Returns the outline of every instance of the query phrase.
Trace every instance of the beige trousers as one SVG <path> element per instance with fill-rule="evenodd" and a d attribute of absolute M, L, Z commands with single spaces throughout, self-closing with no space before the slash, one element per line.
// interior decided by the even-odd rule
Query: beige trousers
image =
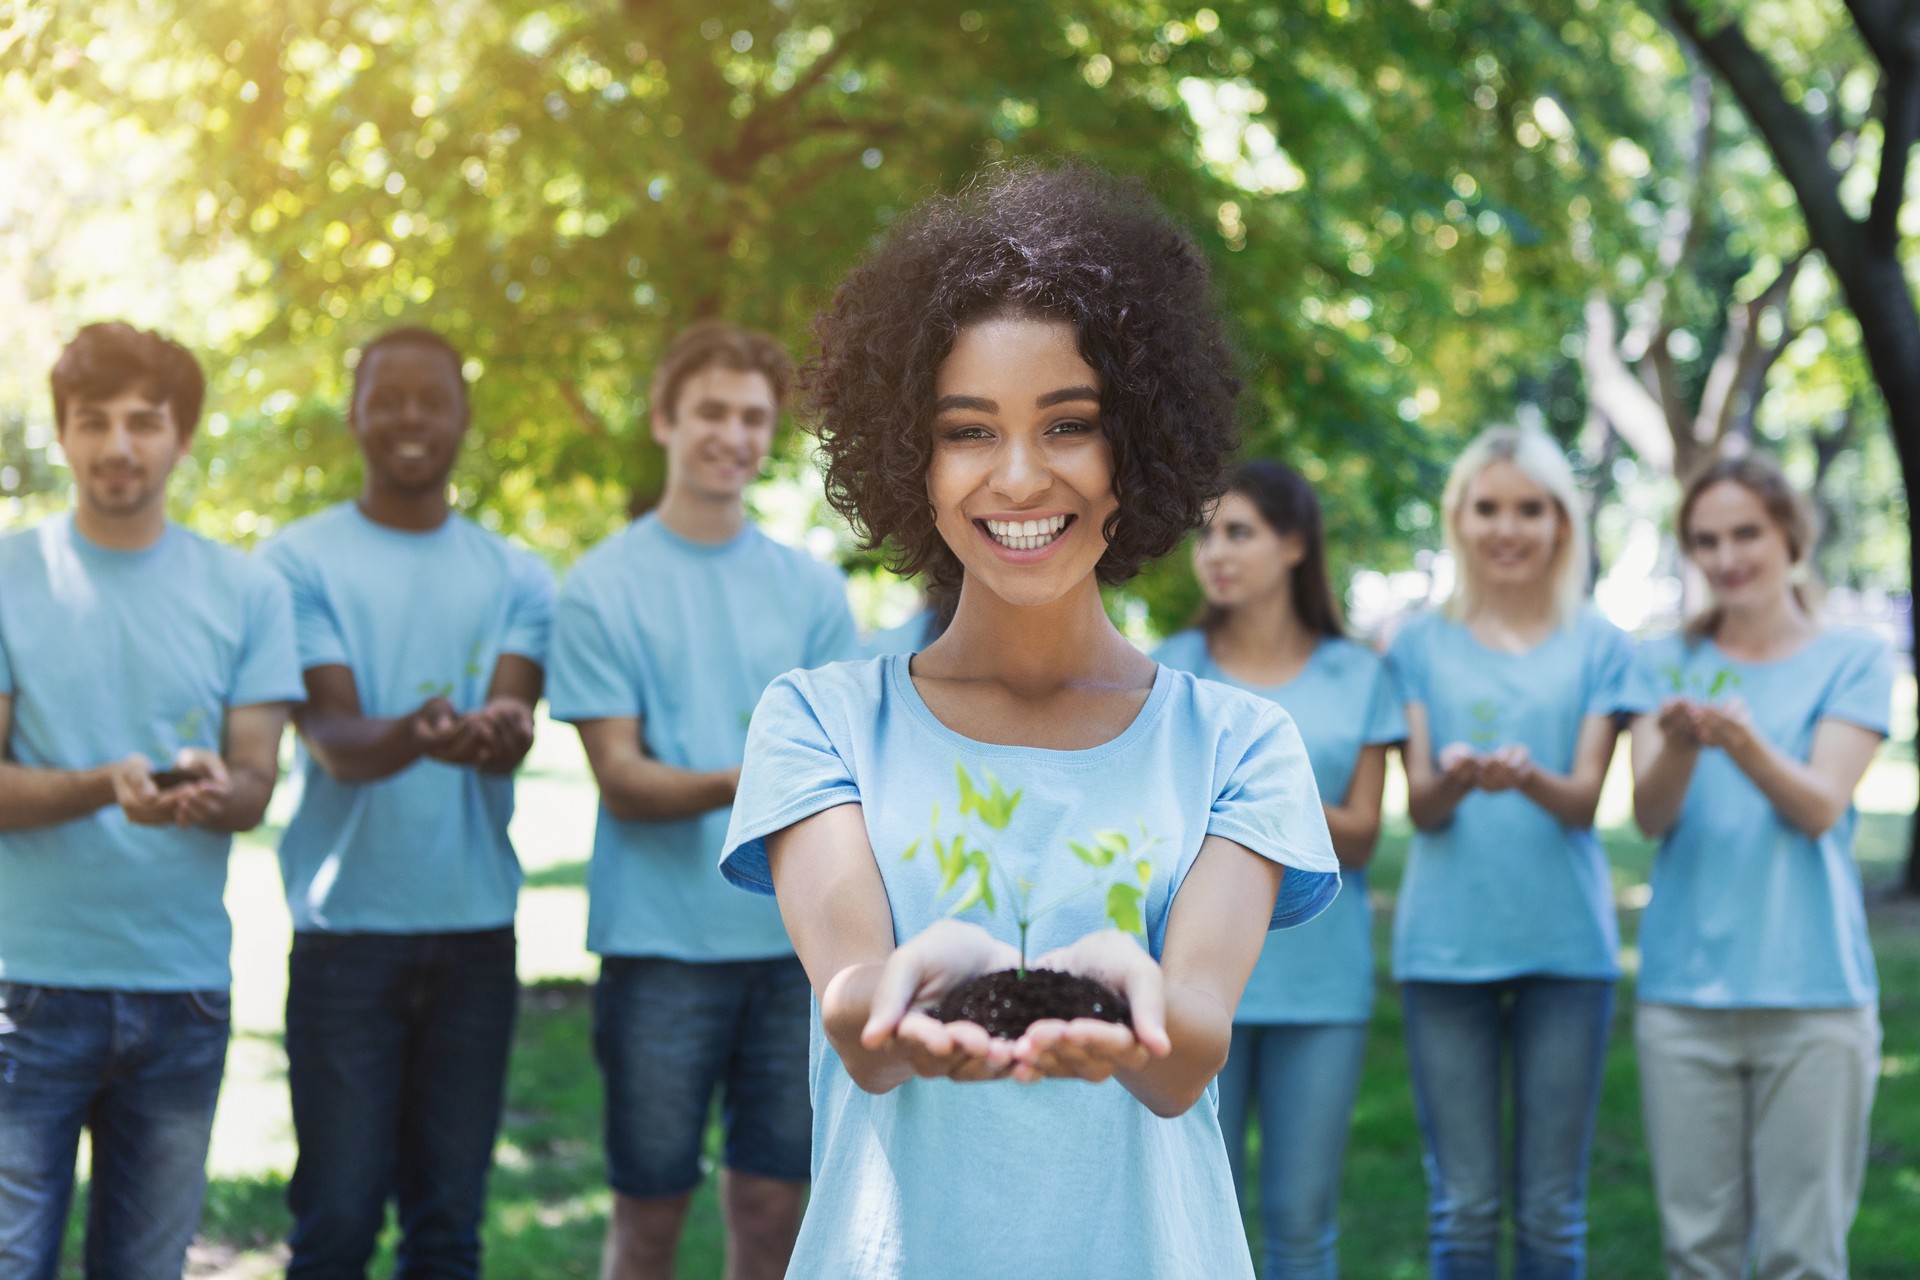
<path fill-rule="evenodd" d="M 1846 1239 L 1860 1201 L 1868 1141 L 1868 1120 L 1879 1071 L 1881 1031 L 1876 1009 L 1704 1009 L 1644 1003 L 1637 1007 L 1636 1034 L 1645 1119 L 1670 1280 L 1743 1280 L 1750 1260 L 1757 1280 L 1845 1280 L 1848 1270 Z"/>

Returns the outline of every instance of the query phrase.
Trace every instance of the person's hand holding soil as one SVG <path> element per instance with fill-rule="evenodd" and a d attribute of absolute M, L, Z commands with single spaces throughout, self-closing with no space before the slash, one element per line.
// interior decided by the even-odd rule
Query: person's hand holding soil
<path fill-rule="evenodd" d="M 179 789 L 163 790 L 154 784 L 152 764 L 145 755 L 136 753 L 125 758 L 112 767 L 113 797 L 131 823 L 148 826 L 171 825 L 176 822 L 176 807 Z"/>
<path fill-rule="evenodd" d="M 1161 968 L 1131 934 L 1109 928 L 1039 957 L 1033 968 L 1069 973 L 1098 982 L 1124 997 L 1132 1011 L 1130 1025 L 1091 1018 L 1043 1019 L 1030 1025 L 1013 1046 L 1013 1076 L 1024 1083 L 1046 1078 L 1075 1078 L 1100 1083 L 1119 1071 L 1138 1071 L 1152 1058 L 1168 1056 L 1172 1048 L 1165 1026 L 1165 988 Z"/>
<path fill-rule="evenodd" d="M 423 756 L 453 765 L 475 765 L 490 747 L 496 732 L 490 723 L 475 717 L 461 715 L 446 697 L 437 696 L 428 699 L 411 716 L 414 738 Z"/>
<path fill-rule="evenodd" d="M 942 1022 L 924 1011 L 951 990 L 975 977 L 1018 965 L 1018 949 L 995 938 L 977 925 L 949 919 L 937 922 L 891 953 L 868 997 L 869 1016 L 861 1033 L 861 1045 L 870 1050 L 895 1052 L 920 1077 L 974 1081 L 1003 1077 L 1013 1064 L 1013 1042 L 995 1038 L 973 1021 Z M 843 991 L 839 982 L 830 985 L 823 1001 L 822 1019 L 832 1018 L 830 1006 Z"/>
<path fill-rule="evenodd" d="M 1443 747 L 1438 754 L 1437 761 L 1440 768 L 1440 777 L 1445 783 L 1462 791 L 1472 790 L 1479 786 L 1482 760 L 1467 743 L 1455 742 Z"/>
<path fill-rule="evenodd" d="M 1483 791 L 1496 792 L 1523 790 L 1536 772 L 1527 747 L 1519 743 L 1512 743 L 1478 756 L 1478 785 Z"/>
<path fill-rule="evenodd" d="M 173 772 L 192 775 L 191 779 L 162 791 L 162 795 L 174 804 L 174 821 L 181 826 L 208 825 L 222 814 L 232 791 L 232 780 L 225 761 L 217 752 L 205 748 L 189 747 L 177 752 L 173 764 Z"/>
<path fill-rule="evenodd" d="M 1721 704 L 1708 703 L 1697 705 L 1693 710 L 1692 719 L 1697 737 L 1702 745 L 1719 748 L 1736 757 L 1753 744 L 1755 738 L 1748 709 L 1740 698 L 1732 698 Z"/>
<path fill-rule="evenodd" d="M 510 773 L 518 767 L 532 745 L 535 727 L 531 708 L 522 700 L 512 697 L 500 697 L 491 700 L 466 718 L 482 722 L 489 735 L 481 752 L 474 762 L 480 771 L 496 773 Z"/>
<path fill-rule="evenodd" d="M 1656 722 L 1669 750 L 1696 750 L 1701 744 L 1696 719 L 1700 705 L 1686 698 L 1670 697 L 1662 702 Z"/>

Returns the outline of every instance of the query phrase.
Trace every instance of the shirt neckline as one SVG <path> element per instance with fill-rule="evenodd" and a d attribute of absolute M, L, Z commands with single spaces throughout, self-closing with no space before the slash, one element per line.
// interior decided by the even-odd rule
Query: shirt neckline
<path fill-rule="evenodd" d="M 984 742 L 964 736 L 941 721 L 924 701 L 912 679 L 909 667 L 911 654 L 885 655 L 886 675 L 905 707 L 930 733 L 957 749 L 973 754 L 1077 765 L 1098 762 L 1128 747 L 1149 731 L 1166 706 L 1171 691 L 1172 673 L 1164 664 L 1156 664 L 1155 678 L 1146 701 L 1126 728 L 1107 741 L 1085 749 L 1065 749 Z"/>
<path fill-rule="evenodd" d="M 1315 645 L 1302 667 L 1288 680 L 1272 685 L 1257 685 L 1234 676 L 1220 665 L 1212 653 L 1205 630 L 1196 630 L 1204 662 L 1212 673 L 1209 677 L 1244 691 L 1277 701 L 1277 696 L 1302 684 L 1321 662 L 1324 653 L 1336 639 L 1329 636 L 1317 636 Z"/>

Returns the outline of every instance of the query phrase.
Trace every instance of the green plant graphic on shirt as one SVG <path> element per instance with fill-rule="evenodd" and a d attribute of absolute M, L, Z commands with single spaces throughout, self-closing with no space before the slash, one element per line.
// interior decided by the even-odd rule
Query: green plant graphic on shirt
<path fill-rule="evenodd" d="M 1474 701 L 1468 709 L 1473 721 L 1467 737 L 1474 747 L 1483 750 L 1497 745 L 1499 738 L 1500 705 L 1495 699 L 1487 698 Z"/>
<path fill-rule="evenodd" d="M 456 680 L 437 681 L 429 679 L 420 682 L 416 687 L 416 695 L 426 699 L 452 699 L 456 686 Z M 471 646 L 461 674 L 465 678 L 475 678 L 484 674 L 482 663 L 484 652 L 484 640 L 476 639 Z"/>
<path fill-rule="evenodd" d="M 1700 669 L 1689 672 L 1676 664 L 1669 664 L 1662 668 L 1673 696 L 1710 702 L 1722 693 L 1737 690 L 1742 684 L 1740 673 L 1727 667 L 1718 667 L 1711 670 Z"/>
<path fill-rule="evenodd" d="M 1139 841 L 1118 830 L 1101 830 L 1085 842 L 1067 841 L 1070 852 L 1097 875 L 1080 887 L 1036 907 L 1031 899 L 1036 885 L 1026 877 L 1012 876 L 996 865 L 990 838 L 979 838 L 964 830 L 942 840 L 940 833 L 940 808 L 934 805 L 928 841 L 915 840 L 902 855 L 902 861 L 913 861 L 924 842 L 930 844 L 942 877 L 935 899 L 959 891 L 945 914 L 956 917 L 977 905 L 996 915 L 1004 898 L 1020 938 L 1018 975 L 1024 979 L 1027 969 L 1027 942 L 1032 925 L 1048 913 L 1084 893 L 1106 885 L 1105 916 L 1115 928 L 1144 937 L 1146 930 L 1142 904 L 1154 870 L 1147 854 L 1159 843 L 1141 824 Z M 1019 806 L 1024 790 L 1010 792 L 989 772 L 983 771 L 984 784 L 977 784 L 962 763 L 956 765 L 960 817 L 975 819 L 996 837 L 1007 828 Z"/>

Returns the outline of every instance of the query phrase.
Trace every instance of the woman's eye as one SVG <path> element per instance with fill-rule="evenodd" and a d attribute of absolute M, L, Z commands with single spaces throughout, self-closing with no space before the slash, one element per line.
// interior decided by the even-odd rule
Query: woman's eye
<path fill-rule="evenodd" d="M 1091 424 L 1080 420 L 1067 420 L 1055 424 L 1050 429 L 1050 433 L 1057 434 L 1064 433 L 1069 434 L 1082 433 L 1092 429 Z"/>
<path fill-rule="evenodd" d="M 1496 514 L 1496 504 L 1489 500 L 1477 500 L 1474 504 L 1474 511 L 1478 516 L 1490 518 Z"/>
<path fill-rule="evenodd" d="M 975 425 L 949 427 L 942 433 L 945 439 L 957 441 L 983 439 L 988 437 L 989 433 L 985 428 Z"/>
<path fill-rule="evenodd" d="M 1526 502 L 1521 504 L 1521 513 L 1524 518 L 1531 519 L 1536 519 L 1545 514 L 1546 509 L 1544 504 L 1536 502 Z"/>

